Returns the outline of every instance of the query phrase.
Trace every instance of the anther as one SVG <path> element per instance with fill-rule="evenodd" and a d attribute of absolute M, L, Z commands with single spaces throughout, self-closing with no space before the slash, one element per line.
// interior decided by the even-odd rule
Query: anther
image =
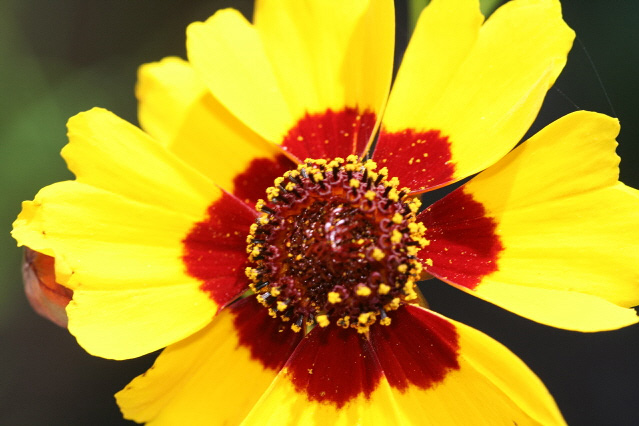
<path fill-rule="evenodd" d="M 315 318 L 317 322 L 320 327 L 325 327 L 329 325 L 330 323 L 329 319 L 328 319 L 327 315 L 323 314 L 324 315 L 319 315 Z"/>
<path fill-rule="evenodd" d="M 302 326 L 304 322 L 304 317 L 301 315 L 300 314 L 294 324 L 291 325 L 291 329 L 296 333 L 301 331 L 302 330 Z"/>
<path fill-rule="evenodd" d="M 380 314 L 380 324 L 383 325 L 390 325 L 391 321 L 391 318 L 389 318 L 386 312 L 383 308 L 380 308 L 379 312 Z"/>
<path fill-rule="evenodd" d="M 258 291 L 262 289 L 268 285 L 269 285 L 269 282 L 267 281 L 262 281 L 254 285 L 256 291 Z"/>

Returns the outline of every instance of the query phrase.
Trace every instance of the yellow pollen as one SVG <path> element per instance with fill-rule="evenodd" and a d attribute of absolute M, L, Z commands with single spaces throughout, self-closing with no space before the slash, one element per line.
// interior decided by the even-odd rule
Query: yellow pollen
<path fill-rule="evenodd" d="M 278 197 L 280 193 L 280 189 L 274 187 L 270 187 L 266 189 L 267 197 L 271 202 L 274 199 L 272 198 Z"/>
<path fill-rule="evenodd" d="M 376 195 L 375 191 L 369 190 L 365 193 L 364 197 L 370 201 L 372 201 L 375 199 Z"/>
<path fill-rule="evenodd" d="M 269 219 L 267 214 L 264 214 L 260 216 L 258 220 L 261 225 L 265 225 L 269 223 Z"/>
<path fill-rule="evenodd" d="M 421 202 L 419 199 L 415 198 L 409 202 L 408 205 L 408 206 L 412 213 L 417 213 L 417 212 L 421 206 Z"/>
<path fill-rule="evenodd" d="M 378 292 L 380 295 L 384 295 L 389 293 L 391 289 L 392 288 L 388 285 L 383 283 L 379 285 Z"/>
<path fill-rule="evenodd" d="M 328 294 L 328 302 L 332 304 L 334 304 L 342 302 L 342 299 L 339 293 L 330 291 Z"/>
<path fill-rule="evenodd" d="M 287 309 L 287 304 L 281 301 L 278 301 L 277 304 L 277 310 L 281 312 Z"/>
<path fill-rule="evenodd" d="M 340 157 L 336 157 L 336 158 L 328 163 L 328 166 L 331 167 L 337 167 L 341 166 L 344 162 L 344 159 Z"/>
<path fill-rule="evenodd" d="M 392 300 L 388 305 L 389 309 L 391 310 L 395 310 L 399 308 L 401 301 L 399 297 L 397 297 L 393 299 Z"/>
<path fill-rule="evenodd" d="M 285 187 L 286 190 L 289 191 L 289 192 L 294 190 L 296 186 L 293 182 L 288 182 Z"/>
<path fill-rule="evenodd" d="M 400 224 L 403 220 L 403 216 L 399 213 L 395 213 L 392 218 L 392 222 L 396 224 Z"/>
<path fill-rule="evenodd" d="M 314 181 L 317 182 L 318 182 L 324 179 L 323 175 L 319 172 L 317 172 L 312 175 Z"/>
<path fill-rule="evenodd" d="M 366 313 L 361 313 L 358 317 L 358 323 L 363 325 L 367 325 L 370 321 L 375 319 L 374 313 L 372 312 L 364 312 Z"/>
<path fill-rule="evenodd" d="M 417 299 L 417 295 L 413 288 L 408 289 L 404 288 L 405 296 L 405 300 L 407 300 L 408 301 Z"/>
<path fill-rule="evenodd" d="M 376 169 L 377 168 L 377 164 L 372 160 L 368 160 L 363 164 L 366 169 L 370 172 Z"/>
<path fill-rule="evenodd" d="M 284 177 L 277 177 L 274 181 L 274 185 L 281 185 L 284 181 Z"/>
<path fill-rule="evenodd" d="M 329 325 L 330 323 L 329 319 L 328 319 L 327 315 L 319 315 L 315 318 L 317 322 L 320 327 L 325 327 Z"/>
<path fill-rule="evenodd" d="M 425 260 L 425 263 L 429 266 L 433 266 L 433 260 L 430 258 L 429 258 Z"/>
<path fill-rule="evenodd" d="M 360 285 L 362 286 L 358 286 L 356 290 L 356 294 L 359 296 L 365 297 L 370 295 L 372 292 L 370 288 L 364 285 Z"/>
<path fill-rule="evenodd" d="M 301 327 L 300 326 L 296 324 L 292 324 L 291 327 L 292 330 L 297 333 L 301 331 Z"/>
<path fill-rule="evenodd" d="M 359 188 L 360 184 L 360 181 L 354 178 L 349 180 L 349 186 L 350 186 L 354 188 Z"/>
<path fill-rule="evenodd" d="M 273 287 L 270 291 L 271 295 L 275 297 L 277 297 L 280 293 L 280 292 L 279 288 L 275 287 Z"/>
<path fill-rule="evenodd" d="M 388 170 L 387 167 L 384 167 L 379 170 L 378 171 L 379 174 L 385 176 L 389 175 L 388 174 Z"/>
<path fill-rule="evenodd" d="M 400 264 L 397 268 L 397 270 L 401 273 L 406 273 L 408 268 L 408 265 L 404 264 Z"/>
<path fill-rule="evenodd" d="M 256 270 L 254 268 L 248 267 L 245 269 L 245 273 L 248 278 L 252 280 L 254 280 L 256 279 L 258 274 Z"/>
<path fill-rule="evenodd" d="M 374 259 L 378 261 L 381 261 L 385 256 L 384 252 L 380 249 L 378 248 L 374 248 L 371 254 Z"/>
<path fill-rule="evenodd" d="M 401 242 L 403 236 L 401 232 L 396 229 L 395 228 L 392 232 L 391 237 L 390 239 L 392 243 L 397 244 Z"/>
<path fill-rule="evenodd" d="M 391 318 L 389 317 L 387 317 L 380 320 L 380 324 L 386 326 L 390 325 L 391 321 Z"/>
<path fill-rule="evenodd" d="M 388 197 L 391 201 L 396 202 L 399 200 L 399 196 L 398 193 L 395 188 L 393 188 L 389 191 L 388 196 Z"/>
<path fill-rule="evenodd" d="M 346 316 L 344 317 L 339 319 L 337 322 L 338 325 L 344 328 L 348 328 L 350 324 L 350 317 Z"/>
<path fill-rule="evenodd" d="M 357 324 L 355 328 L 359 334 L 363 334 L 369 332 L 370 329 L 368 325 Z"/>
<path fill-rule="evenodd" d="M 408 246 L 406 251 L 408 255 L 413 256 L 417 255 L 418 251 L 419 251 L 419 247 L 415 246 Z"/>

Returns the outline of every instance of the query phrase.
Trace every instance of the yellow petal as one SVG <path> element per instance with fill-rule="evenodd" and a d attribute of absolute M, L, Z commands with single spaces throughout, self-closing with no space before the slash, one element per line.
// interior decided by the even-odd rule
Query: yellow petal
<path fill-rule="evenodd" d="M 619 126 L 616 120 L 603 115 L 583 111 L 571 114 L 553 123 L 457 191 L 469 197 L 481 207 L 481 218 L 467 218 L 465 227 L 430 223 L 426 218 L 446 203 L 445 199 L 430 208 L 430 213 L 422 216 L 430 232 L 441 232 L 435 241 L 420 254 L 423 258 L 430 257 L 436 260 L 427 270 L 435 275 L 499 306 L 536 321 L 557 327 L 585 331 L 595 331 L 619 328 L 639 321 L 634 311 L 626 308 L 639 304 L 639 274 L 635 267 L 639 262 L 639 192 L 618 182 L 618 158 L 614 152 Z M 488 242 L 491 231 L 499 248 L 491 255 L 496 262 L 491 270 L 478 268 L 479 262 L 488 251 L 481 252 L 473 248 L 480 235 Z M 455 243 L 466 252 L 466 257 L 450 257 L 450 265 L 441 265 L 447 255 L 441 249 Z M 475 225 L 492 221 L 492 231 Z"/>
<path fill-rule="evenodd" d="M 210 325 L 192 336 L 165 349 L 149 371 L 133 380 L 125 389 L 116 394 L 116 398 L 125 418 L 155 426 L 183 424 L 194 425 L 238 425 L 273 379 L 301 338 L 301 334 L 287 330 L 280 332 L 281 321 L 269 317 L 266 309 L 251 299 L 242 300 L 221 312 Z"/>
<path fill-rule="evenodd" d="M 277 146 L 264 140 L 242 123 L 208 92 L 198 99 L 188 110 L 183 121 L 169 147 L 172 152 L 220 186 L 246 202 L 253 203 L 260 198 L 264 198 L 266 188 L 272 185 L 274 180 L 286 171 L 295 167 L 294 163 L 288 159 Z"/>
<path fill-rule="evenodd" d="M 211 298 L 194 284 L 192 279 L 185 279 L 185 284 L 175 283 L 159 287 L 121 289 L 117 291 L 109 290 L 84 290 L 80 287 L 74 291 L 73 299 L 67 307 L 67 314 L 69 318 L 68 329 L 77 339 L 79 344 L 92 355 L 119 360 L 137 357 L 157 350 L 189 336 L 208 324 L 215 314 L 217 307 Z"/>
<path fill-rule="evenodd" d="M 316 327 L 302 341 L 285 366 L 242 423 L 243 426 L 256 425 L 341 425 L 346 426 L 358 424 L 367 425 L 371 424 L 388 425 L 403 424 L 397 416 L 393 402 L 390 387 L 383 377 L 380 367 L 372 352 L 371 344 L 354 329 L 341 329 L 333 324 L 325 328 Z"/>
<path fill-rule="evenodd" d="M 439 132 L 443 141 L 439 141 L 435 150 L 448 149 L 450 154 L 424 160 L 421 154 L 430 154 L 428 143 L 404 156 L 400 162 L 387 165 L 391 174 L 408 166 L 410 158 L 422 160 L 422 167 L 413 166 L 415 171 L 425 169 L 426 177 L 423 182 L 418 179 L 410 185 L 413 190 L 420 191 L 461 179 L 489 166 L 511 149 L 525 133 L 536 116 L 547 91 L 552 85 L 565 63 L 574 35 L 562 20 L 559 2 L 554 0 L 515 0 L 507 3 L 495 12 L 481 28 L 474 44 L 469 50 L 479 18 L 468 2 L 463 8 L 465 30 L 453 25 L 461 34 L 459 46 L 449 39 L 439 40 L 448 32 L 440 31 L 430 39 L 423 34 L 431 34 L 425 28 L 416 35 L 421 36 L 407 53 L 406 68 L 401 69 L 389 101 L 378 146 L 382 147 L 387 139 L 392 142 L 401 132 L 411 131 L 418 136 L 416 140 L 402 140 L 402 145 L 409 146 L 429 130 Z M 420 47 L 434 42 L 438 42 L 444 52 L 441 60 L 447 75 L 429 72 L 435 83 L 421 77 L 427 61 L 407 57 L 421 54 Z M 450 20 L 442 2 L 440 8 L 434 1 L 435 11 L 428 11 L 422 20 L 426 26 L 430 13 Z M 432 48 L 434 56 L 429 58 L 428 67 L 438 68 L 442 53 Z M 431 176 L 429 169 L 443 167 L 451 164 L 452 170 L 439 176 Z M 443 48 L 453 44 L 451 54 Z M 438 87 L 431 91 L 431 85 L 436 83 Z M 460 58 L 465 52 L 466 56 L 460 63 Z"/>
<path fill-rule="evenodd" d="M 68 308 L 70 329 L 89 352 L 106 357 L 121 358 L 138 356 L 179 340 L 204 326 L 222 306 L 247 287 L 241 270 L 246 258 L 244 247 L 248 228 L 256 214 L 233 196 L 226 195 L 208 179 L 186 165 L 143 132 L 106 111 L 95 109 L 71 119 L 69 123 L 70 142 L 62 152 L 78 180 L 54 184 L 40 191 L 33 202 L 25 202 L 21 213 L 14 224 L 13 234 L 20 244 L 55 258 L 56 281 L 75 291 L 76 298 Z M 203 258 L 203 252 L 215 259 L 203 266 L 194 255 Z M 202 229 L 209 231 L 205 238 L 200 233 Z M 234 221 L 225 220 L 230 211 Z"/>
<path fill-rule="evenodd" d="M 309 148 L 299 143 L 305 138 L 312 148 L 325 143 L 342 146 L 329 149 L 327 155 L 310 150 L 313 158 L 333 157 L 336 151 L 342 156 L 364 151 L 374 133 L 376 121 L 384 106 L 391 78 L 394 41 L 393 3 L 388 0 L 371 2 L 367 0 L 343 2 L 337 0 L 304 2 L 263 0 L 256 4 L 255 26 L 251 26 L 237 11 L 222 10 L 204 23 L 195 23 L 189 27 L 187 45 L 190 59 L 216 98 L 249 127 L 267 140 L 281 144 L 297 158 L 304 159 Z M 309 127 L 322 127 L 339 126 L 327 137 L 320 137 L 326 130 L 314 131 Z M 332 114 L 339 115 L 336 125 Z M 338 141 L 339 136 L 346 136 L 345 141 Z M 360 123 L 361 114 L 367 118 Z"/>
<path fill-rule="evenodd" d="M 359 0 L 346 2 L 339 0 L 329 0 L 302 2 L 295 0 L 260 0 L 256 2 L 255 17 L 255 26 L 263 42 L 265 50 L 277 77 L 280 89 L 295 116 L 300 118 L 307 112 L 313 113 L 322 112 L 327 109 L 340 110 L 347 106 L 354 107 L 379 113 L 386 99 L 391 80 L 394 43 L 394 13 L 392 1 L 385 0 L 377 1 Z"/>
<path fill-rule="evenodd" d="M 190 25 L 187 30 L 187 48 L 189 60 L 193 65 L 214 96 L 227 108 L 248 126 L 267 140 L 276 141 L 281 138 L 285 131 L 294 125 L 296 118 L 290 109 L 280 88 L 272 65 L 267 56 L 257 31 L 236 10 L 226 9 L 218 12 L 205 22 L 197 22 Z"/>
<path fill-rule="evenodd" d="M 161 142 L 186 163 L 223 188 L 249 203 L 265 196 L 264 190 L 279 176 L 294 166 L 275 145 L 266 141 L 247 127 L 214 98 L 189 63 L 178 58 L 168 57 L 159 62 L 147 64 L 140 68 L 136 91 L 139 101 L 139 119 L 144 129 Z"/>
<path fill-rule="evenodd" d="M 190 334 L 208 323 L 219 307 L 208 294 L 200 289 L 202 282 L 186 273 L 182 255 L 182 240 L 192 225 L 192 219 L 164 209 L 128 200 L 121 196 L 77 182 L 61 182 L 42 189 L 33 202 L 25 202 L 21 213 L 14 224 L 13 234 L 20 245 L 26 245 L 36 250 L 49 250 L 55 257 L 56 280 L 75 291 L 73 300 L 67 308 L 70 330 L 86 350 L 95 355 L 118 359 L 135 357 L 165 346 Z"/>
<path fill-rule="evenodd" d="M 56 257 L 56 279 L 69 288 L 110 289 L 128 287 L 139 288 L 165 285 L 186 279 L 182 259 L 182 241 L 195 222 L 192 218 L 158 207 L 154 207 L 129 200 L 123 197 L 79 182 L 69 181 L 54 184 L 44 188 L 37 194 L 34 201 L 23 202 L 23 209 L 14 224 L 13 235 L 20 245 L 25 245 L 37 251 L 48 251 Z"/>
<path fill-rule="evenodd" d="M 317 425 L 334 424 L 341 425 L 364 424 L 389 425 L 481 425 L 510 424 L 561 425 L 565 424 L 551 396 L 536 376 L 514 355 L 504 347 L 476 330 L 416 306 L 408 306 L 388 314 L 392 319 L 390 326 L 372 325 L 368 338 L 351 329 L 341 330 L 334 326 L 315 329 L 304 338 L 285 366 L 245 419 L 241 425 Z"/>
<path fill-rule="evenodd" d="M 168 57 L 159 62 L 145 64 L 139 68 L 136 89 L 136 96 L 138 100 L 138 119 L 143 129 L 158 141 L 166 145 L 174 140 L 177 130 L 181 127 L 190 106 L 206 93 L 207 89 L 188 62 L 176 57 Z"/>
<path fill-rule="evenodd" d="M 119 194 L 132 200 L 164 208 L 197 218 L 201 217 L 208 206 L 219 194 L 219 189 L 214 186 L 212 182 L 186 165 L 141 130 L 103 109 L 95 108 L 71 118 L 68 123 L 69 144 L 63 148 L 62 153 L 70 170 L 75 174 L 78 181 Z"/>
<path fill-rule="evenodd" d="M 475 293 L 481 298 L 501 306 L 517 314 L 544 324 L 570 330 L 588 332 L 612 330 L 638 323 L 639 319 L 635 310 L 621 307 L 600 297 L 572 290 L 559 290 L 540 288 L 534 286 L 514 285 L 490 280 L 481 285 Z"/>
<path fill-rule="evenodd" d="M 450 82 L 475 46 L 484 18 L 481 14 L 477 0 L 433 0 L 421 13 L 401 63 L 397 78 L 392 90 L 387 111 L 384 120 L 385 127 L 391 130 L 406 127 L 422 128 L 430 125 L 427 121 L 418 119 L 418 115 L 410 110 L 414 107 L 426 108 L 444 96 Z"/>
<path fill-rule="evenodd" d="M 371 327 L 371 343 L 393 390 L 393 399 L 401 414 L 400 424 L 421 425 L 490 425 L 503 424 L 534 425 L 565 425 L 563 419 L 552 398 L 541 382 L 529 368 L 505 347 L 477 330 L 416 306 L 408 306 L 391 314 L 392 321 L 389 327 Z M 449 368 L 436 382 L 423 380 L 432 377 L 442 359 L 447 359 L 451 350 L 455 350 L 456 366 Z"/>

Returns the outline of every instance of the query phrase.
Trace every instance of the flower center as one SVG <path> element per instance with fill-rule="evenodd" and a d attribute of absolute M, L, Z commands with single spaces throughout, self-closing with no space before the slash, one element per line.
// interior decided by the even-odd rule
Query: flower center
<path fill-rule="evenodd" d="M 251 289 L 258 294 L 258 300 L 269 309 L 271 316 L 292 322 L 291 329 L 301 331 L 304 325 L 325 327 L 333 321 L 344 328 L 353 327 L 362 333 L 378 320 L 386 326 L 391 322 L 386 313 L 417 297 L 414 287 L 422 268 L 415 254 L 429 242 L 423 238 L 425 227 L 414 220 L 421 203 L 418 199 L 407 196 L 408 189 L 398 190 L 397 178 L 388 179 L 386 167 L 376 171 L 376 165 L 371 159 L 361 164 L 356 156 L 350 156 L 345 160 L 338 158 L 331 161 L 308 159 L 294 170 L 275 180 L 275 185 L 267 189 L 268 202 L 260 199 L 255 207 L 263 213 L 252 227 L 247 241 L 250 265 L 245 272 L 251 280 Z"/>

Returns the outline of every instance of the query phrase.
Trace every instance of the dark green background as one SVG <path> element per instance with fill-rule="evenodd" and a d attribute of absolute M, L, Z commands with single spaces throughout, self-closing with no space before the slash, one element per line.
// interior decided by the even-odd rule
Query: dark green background
<path fill-rule="evenodd" d="M 184 31 L 188 22 L 205 19 L 220 7 L 234 6 L 250 15 L 251 1 L 89 0 L 0 0 L 0 222 L 0 425 L 101 425 L 124 424 L 111 395 L 151 364 L 153 356 L 119 363 L 88 356 L 68 333 L 34 314 L 23 296 L 20 274 L 20 251 L 8 234 L 23 199 L 31 199 L 41 186 L 70 177 L 58 153 L 66 141 L 65 122 L 70 115 L 100 105 L 136 123 L 136 104 L 133 94 L 137 65 L 171 55 L 184 56 Z M 639 325 L 612 332 L 588 335 L 552 329 L 517 317 L 433 280 L 422 286 L 433 309 L 478 328 L 504 343 L 529 364 L 553 393 L 569 425 L 639 425 L 639 391 L 635 385 L 639 372 Z M 622 181 L 639 188 L 639 119 L 637 112 L 639 48 L 639 1 L 563 1 L 565 20 L 576 30 L 579 38 L 569 58 L 569 64 L 555 86 L 562 92 L 551 90 L 535 128 L 579 107 L 619 116 L 622 124 L 619 152 L 622 158 Z M 398 1 L 400 48 L 407 40 L 405 4 Z"/>

